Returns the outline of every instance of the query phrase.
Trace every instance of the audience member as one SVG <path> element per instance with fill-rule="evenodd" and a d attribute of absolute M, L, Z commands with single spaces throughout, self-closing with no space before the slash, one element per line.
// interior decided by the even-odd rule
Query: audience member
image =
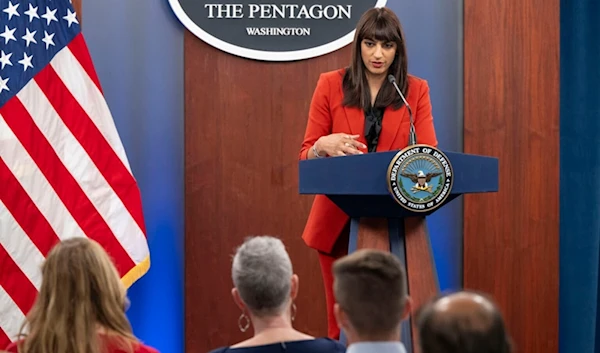
<path fill-rule="evenodd" d="M 335 305 L 334 312 L 337 321 L 347 338 L 348 346 L 347 353 L 402 353 L 406 352 L 404 345 L 400 341 L 400 329 L 401 321 L 409 314 L 411 302 L 407 294 L 406 278 L 404 270 L 399 260 L 392 254 L 376 250 L 364 250 L 357 251 L 334 262 L 333 268 Z"/>
<path fill-rule="evenodd" d="M 284 350 L 289 353 L 309 352 L 314 353 L 345 352 L 345 347 L 341 344 L 328 338 L 315 338 L 294 329 L 292 324 L 296 313 L 296 307 L 293 302 L 298 293 L 299 285 L 299 277 L 293 273 L 291 261 L 283 243 L 278 239 L 267 236 L 260 236 L 247 239 L 237 250 L 233 260 L 232 269 L 232 276 L 234 287 L 232 291 L 233 299 L 242 312 L 238 322 L 239 329 L 245 333 L 252 325 L 253 337 L 229 347 L 223 347 L 212 351 L 212 353 L 232 352 L 239 353 L 261 353 L 280 352 Z"/>
<path fill-rule="evenodd" d="M 49 252 L 42 267 L 42 283 L 36 299 L 21 329 L 18 341 L 10 345 L 7 350 L 14 353 L 55 353 L 59 352 L 80 353 L 153 353 L 157 351 L 141 343 L 135 338 L 125 313 L 126 299 L 126 290 L 121 281 L 118 273 L 108 255 L 100 245 L 87 238 L 72 238 L 60 242 Z"/>
<path fill-rule="evenodd" d="M 482 295 L 471 292 L 459 292 L 440 297 L 423 306 L 419 311 L 417 322 L 422 353 L 511 353 L 511 344 L 501 314 L 493 302 Z"/>

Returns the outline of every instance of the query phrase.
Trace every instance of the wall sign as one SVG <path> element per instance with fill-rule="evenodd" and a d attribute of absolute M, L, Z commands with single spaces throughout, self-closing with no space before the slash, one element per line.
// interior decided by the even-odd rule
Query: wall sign
<path fill-rule="evenodd" d="M 225 52 L 250 59 L 270 61 L 290 61 L 311 58 L 335 51 L 352 42 L 356 25 L 361 15 L 371 7 L 384 7 L 387 0 L 273 0 L 267 2 L 263 0 L 207 0 L 169 0 L 171 7 L 176 15 L 188 30 L 207 43 Z"/>

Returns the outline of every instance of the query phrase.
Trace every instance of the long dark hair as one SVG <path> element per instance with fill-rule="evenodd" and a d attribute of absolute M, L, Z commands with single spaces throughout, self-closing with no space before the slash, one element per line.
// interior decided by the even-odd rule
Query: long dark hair
<path fill-rule="evenodd" d="M 365 109 L 371 105 L 370 92 L 366 75 L 366 69 L 362 60 L 361 51 L 361 43 L 363 39 L 369 39 L 387 42 L 395 42 L 397 46 L 395 59 L 389 67 L 388 74 L 393 74 L 402 93 L 406 96 L 408 89 L 407 57 L 403 31 L 399 20 L 393 11 L 387 8 L 372 8 L 363 14 L 357 25 L 352 50 L 352 61 L 343 78 L 344 106 L 353 106 Z M 382 85 L 375 104 L 375 108 L 383 108 L 389 106 L 399 109 L 403 104 L 402 100 L 393 87 L 386 79 Z"/>

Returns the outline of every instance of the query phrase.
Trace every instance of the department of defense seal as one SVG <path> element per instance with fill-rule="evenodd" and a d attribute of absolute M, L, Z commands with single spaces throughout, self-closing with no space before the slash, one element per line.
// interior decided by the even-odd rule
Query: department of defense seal
<path fill-rule="evenodd" d="M 413 212 L 427 212 L 433 210 L 442 205 L 449 195 L 453 184 L 453 171 L 450 162 L 443 152 L 434 147 L 426 145 L 412 145 L 402 150 L 395 155 L 390 162 L 386 176 L 389 190 L 393 198 L 403 207 Z"/>

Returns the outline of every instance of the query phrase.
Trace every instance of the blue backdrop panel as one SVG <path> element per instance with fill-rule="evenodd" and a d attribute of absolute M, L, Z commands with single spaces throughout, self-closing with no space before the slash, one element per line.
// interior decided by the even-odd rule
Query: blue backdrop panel
<path fill-rule="evenodd" d="M 600 189 L 596 184 L 600 179 L 600 42 L 600 22 L 597 17 L 600 12 L 600 2 L 596 0 L 561 0 L 561 42 L 560 65 L 561 74 L 560 111 L 560 288 L 559 333 L 560 352 L 592 353 L 600 351 L 599 332 L 598 290 L 600 235 Z"/>

